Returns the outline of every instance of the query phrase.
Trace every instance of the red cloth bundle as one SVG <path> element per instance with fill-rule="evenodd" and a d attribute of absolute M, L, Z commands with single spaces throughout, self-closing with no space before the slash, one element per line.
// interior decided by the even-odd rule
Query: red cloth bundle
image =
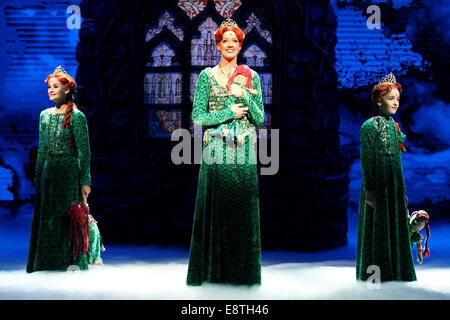
<path fill-rule="evenodd" d="M 251 89 L 253 84 L 253 79 L 251 69 L 246 65 L 238 65 L 235 69 L 226 86 L 229 91 L 232 83 L 233 84 L 234 81 L 237 75 L 243 75 L 246 79 L 246 85 L 247 89 Z"/>
<path fill-rule="evenodd" d="M 86 254 L 88 251 L 90 239 L 89 222 L 89 208 L 85 204 L 81 204 L 74 202 L 68 212 L 70 219 L 70 257 L 77 256 L 80 254 Z"/>

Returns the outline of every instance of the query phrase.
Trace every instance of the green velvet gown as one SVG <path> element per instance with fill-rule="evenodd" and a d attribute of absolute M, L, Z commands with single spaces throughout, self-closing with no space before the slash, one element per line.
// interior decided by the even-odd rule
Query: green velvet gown
<path fill-rule="evenodd" d="M 361 145 L 361 168 L 363 177 L 360 196 L 358 230 L 357 247 L 356 276 L 357 280 L 366 280 L 374 271 L 367 273 L 367 268 L 373 264 L 380 268 L 381 281 L 415 281 L 416 277 L 411 249 L 408 218 L 406 202 L 406 191 L 403 174 L 401 152 L 399 145 L 405 139 L 404 135 L 399 133 L 391 117 L 376 116 L 366 121 L 362 126 L 360 131 Z M 376 206 L 373 210 L 365 201 L 365 191 L 374 191 L 376 198 Z"/>
<path fill-rule="evenodd" d="M 69 238 L 69 225 L 70 221 L 67 212 L 73 201 L 82 203 L 81 185 L 91 185 L 90 168 L 90 150 L 87 123 L 85 116 L 80 110 L 74 109 L 72 116 L 72 125 L 63 131 L 64 114 L 52 114 L 53 107 L 42 111 L 40 115 L 39 134 L 39 146 L 36 167 L 36 197 L 31 230 L 30 241 L 26 271 L 31 272 L 43 270 L 66 270 L 69 265 L 76 265 L 81 269 L 88 269 L 88 263 L 101 263 L 100 252 L 103 247 L 96 222 L 90 222 L 90 236 L 89 253 L 73 258 L 70 257 L 69 250 L 70 243 Z M 75 147 L 70 147 L 66 141 L 70 136 L 75 143 Z"/>
<path fill-rule="evenodd" d="M 209 67 L 199 73 L 193 107 L 193 120 L 196 125 L 202 125 L 205 129 L 203 141 L 203 155 L 200 167 L 187 277 L 187 285 L 200 285 L 204 282 L 248 285 L 261 284 L 261 256 L 258 185 L 256 159 L 254 144 L 256 140 L 255 126 L 263 124 L 265 114 L 263 106 L 259 75 L 252 70 L 253 80 L 253 88 L 259 92 L 254 95 L 245 90 L 243 98 L 227 97 L 227 88 L 220 86 Z M 229 108 L 232 104 L 241 102 L 249 108 L 247 115 L 238 120 L 234 119 L 235 113 Z M 235 129 L 237 142 L 232 138 L 227 140 L 227 134 Z"/>

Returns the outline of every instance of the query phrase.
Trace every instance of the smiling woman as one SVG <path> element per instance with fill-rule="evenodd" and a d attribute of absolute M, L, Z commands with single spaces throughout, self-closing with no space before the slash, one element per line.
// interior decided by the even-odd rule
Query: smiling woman
<path fill-rule="evenodd" d="M 259 77 L 256 72 L 245 66 L 246 73 L 246 81 L 240 82 L 234 71 L 242 69 L 237 66 L 237 56 L 241 49 L 244 34 L 232 19 L 227 19 L 215 33 L 217 50 L 221 53 L 221 61 L 216 67 L 203 69 L 200 73 L 195 92 L 192 117 L 195 124 L 206 127 L 203 140 L 203 157 L 200 167 L 190 251 L 187 285 L 200 285 L 204 282 L 227 283 L 243 285 L 261 284 L 261 257 L 258 182 L 256 161 L 250 160 L 255 153 L 254 144 L 256 140 L 255 128 L 264 122 L 264 110 Z M 213 158 L 212 163 L 204 159 Z"/>
<path fill-rule="evenodd" d="M 223 28 L 219 28 L 215 33 L 215 38 L 218 50 L 221 54 L 223 58 L 220 64 L 223 66 L 227 64 L 226 61 L 231 61 L 236 58 L 241 49 L 242 45 L 245 35 L 241 29 L 237 26 L 232 25 L 228 26 L 224 26 Z"/>

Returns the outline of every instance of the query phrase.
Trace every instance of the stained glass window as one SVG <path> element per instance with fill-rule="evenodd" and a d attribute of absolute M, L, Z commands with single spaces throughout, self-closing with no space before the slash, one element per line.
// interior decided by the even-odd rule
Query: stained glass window
<path fill-rule="evenodd" d="M 264 29 L 259 18 L 253 13 L 252 13 L 246 21 L 247 25 L 243 30 L 244 33 L 247 34 L 253 29 L 255 28 L 262 38 L 264 38 L 267 42 L 272 43 L 272 36 L 270 32 L 268 30 Z"/>
<path fill-rule="evenodd" d="M 217 12 L 226 18 L 231 17 L 241 5 L 242 4 L 240 0 L 215 0 L 214 2 Z"/>
<path fill-rule="evenodd" d="M 266 61 L 267 57 L 266 53 L 257 45 L 253 44 L 247 48 L 243 53 L 243 57 L 244 56 L 246 60 L 246 64 L 250 66 L 264 66 Z"/>
<path fill-rule="evenodd" d="M 192 19 L 204 10 L 204 9 L 207 4 L 207 0 L 179 0 L 178 2 L 178 6 L 183 10 L 190 19 Z"/>
<path fill-rule="evenodd" d="M 217 50 L 214 36 L 214 32 L 219 28 L 218 24 L 214 22 L 212 18 L 208 17 L 204 22 L 199 25 L 198 29 L 201 33 L 201 37 L 194 37 L 191 41 L 191 54 L 192 60 L 191 62 L 193 66 L 212 66 L 218 64 L 220 61 L 220 54 Z"/>
<path fill-rule="evenodd" d="M 175 54 L 174 50 L 166 43 L 164 42 L 159 45 L 152 51 L 151 56 L 152 62 L 148 62 L 147 65 L 150 66 L 165 66 L 178 65 L 172 63 L 172 59 L 175 55 Z"/>
<path fill-rule="evenodd" d="M 190 19 L 194 18 L 200 13 L 204 10 L 207 4 L 207 0 L 179 0 L 178 5 Z M 214 1 L 214 5 L 217 12 L 221 15 L 226 18 L 231 17 L 242 4 L 240 0 L 209 0 Z"/>
<path fill-rule="evenodd" d="M 150 41 L 153 38 L 162 31 L 163 27 L 165 27 L 169 30 L 181 41 L 183 41 L 184 37 L 184 33 L 182 29 L 175 26 L 173 17 L 170 13 L 166 11 L 164 14 L 162 14 L 158 21 L 158 26 L 149 28 L 147 31 L 146 38 L 146 42 Z"/>
<path fill-rule="evenodd" d="M 149 104 L 176 104 L 181 103 L 182 95 L 182 78 L 181 73 L 173 72 L 164 73 L 146 73 L 144 80 L 144 103 Z"/>
<path fill-rule="evenodd" d="M 146 112 L 145 129 L 146 136 L 152 138 L 169 138 L 174 129 L 183 127 L 190 130 L 194 135 L 194 126 L 192 120 L 192 105 L 199 73 L 206 67 L 212 67 L 220 63 L 221 56 L 216 47 L 214 34 L 223 20 L 217 18 L 217 13 L 224 18 L 230 17 L 234 19 L 234 13 L 242 9 L 242 0 L 179 0 L 176 7 L 179 12 L 175 14 L 169 9 L 161 14 L 156 25 L 148 26 L 145 40 L 147 44 L 147 54 L 145 63 L 144 90 L 144 103 Z M 260 37 L 250 37 L 244 41 L 244 46 L 238 58 L 238 64 L 244 63 L 256 70 L 260 76 L 263 99 L 266 115 L 264 123 L 258 128 L 271 130 L 272 122 L 272 68 L 270 64 L 272 53 L 268 51 L 272 43 L 272 35 L 254 12 L 238 14 L 242 19 L 237 22 L 246 35 L 256 32 Z M 190 45 L 190 61 L 178 56 L 178 48 L 185 48 Z M 155 37 L 165 28 L 174 34 L 176 38 Z M 188 33 L 183 28 L 197 31 L 189 38 L 185 38 Z M 185 15 L 190 19 L 180 19 L 180 14 Z M 202 19 L 194 19 L 202 12 Z M 183 86 L 183 80 L 189 83 Z M 186 74 L 190 79 L 183 79 Z"/>
<path fill-rule="evenodd" d="M 272 74 L 270 73 L 264 72 L 260 72 L 259 74 L 261 85 L 261 89 L 263 98 L 263 102 L 265 105 L 270 104 L 272 104 Z"/>

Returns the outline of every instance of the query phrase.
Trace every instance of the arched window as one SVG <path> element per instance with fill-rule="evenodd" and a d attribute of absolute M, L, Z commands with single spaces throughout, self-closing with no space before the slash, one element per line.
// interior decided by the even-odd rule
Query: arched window
<path fill-rule="evenodd" d="M 214 33 L 224 19 L 230 17 L 235 20 L 246 35 L 241 53 L 238 57 L 238 64 L 246 64 L 256 71 L 260 75 L 263 98 L 266 112 L 266 118 L 264 124 L 259 128 L 266 128 L 270 130 L 271 124 L 272 96 L 272 35 L 268 28 L 264 27 L 258 14 L 252 11 L 250 6 L 243 5 L 240 0 L 178 0 L 177 6 L 169 5 L 165 8 L 161 8 L 157 24 L 146 25 L 145 48 L 145 69 L 143 81 L 144 95 L 143 105 L 145 118 L 143 122 L 145 138 L 169 138 L 174 129 L 181 128 L 190 129 L 193 134 L 192 104 L 199 72 L 206 67 L 217 65 L 221 60 L 215 44 Z"/>

